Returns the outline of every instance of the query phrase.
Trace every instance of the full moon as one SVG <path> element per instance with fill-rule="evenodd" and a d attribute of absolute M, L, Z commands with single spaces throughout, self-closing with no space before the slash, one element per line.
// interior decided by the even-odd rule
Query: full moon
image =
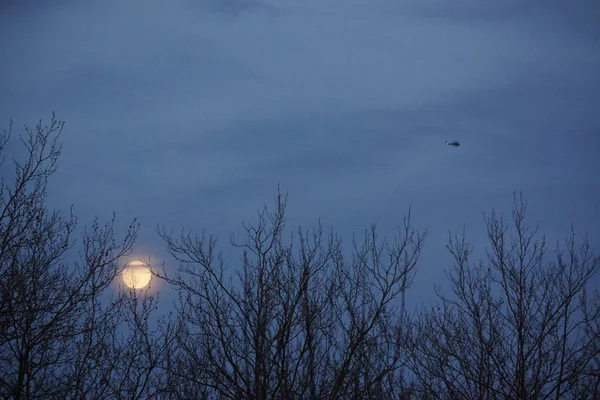
<path fill-rule="evenodd" d="M 134 289 L 138 289 L 143 288 L 148 285 L 152 277 L 151 273 L 147 266 L 141 261 L 133 261 L 127 265 L 122 274 L 124 283 L 129 287 Z"/>

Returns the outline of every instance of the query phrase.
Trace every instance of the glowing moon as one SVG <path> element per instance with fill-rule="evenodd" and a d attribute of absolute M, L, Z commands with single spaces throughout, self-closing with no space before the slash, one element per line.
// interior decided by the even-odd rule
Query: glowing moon
<path fill-rule="evenodd" d="M 147 266 L 141 261 L 134 261 L 129 263 L 123 271 L 122 275 L 124 283 L 129 287 L 135 289 L 139 289 L 144 287 L 148 285 L 152 277 L 151 273 Z"/>

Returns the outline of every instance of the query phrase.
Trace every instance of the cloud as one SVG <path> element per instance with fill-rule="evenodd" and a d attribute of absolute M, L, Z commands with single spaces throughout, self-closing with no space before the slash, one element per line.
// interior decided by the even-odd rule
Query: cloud
<path fill-rule="evenodd" d="M 346 229 L 361 229 L 370 221 L 396 222 L 410 202 L 444 240 L 447 228 L 480 223 L 481 212 L 508 203 L 513 189 L 530 191 L 549 211 L 540 215 L 559 226 L 570 216 L 595 229 L 589 215 L 600 192 L 591 172 L 599 164 L 591 149 L 597 146 L 600 60 L 596 29 L 592 28 L 595 6 L 586 0 L 566 9 L 561 2 L 375 0 L 179 1 L 112 1 L 96 2 L 55 1 L 42 7 L 14 6 L 0 14 L 0 44 L 8 56 L 0 66 L 1 118 L 31 123 L 55 110 L 66 121 L 65 152 L 52 194 L 57 204 L 75 204 L 86 215 L 115 209 L 119 214 L 140 216 L 149 229 L 158 221 L 170 226 L 219 227 L 227 231 L 273 196 L 277 183 L 290 192 L 292 211 L 309 224 L 321 215 Z M 442 146 L 445 140 L 459 140 L 465 144 L 456 150 Z"/>
<path fill-rule="evenodd" d="M 255 119 L 268 118 L 284 113 L 310 112 L 323 109 L 357 110 L 366 107 L 419 107 L 430 102 L 443 101 L 458 91 L 479 90 L 508 82 L 519 69 L 521 60 L 538 56 L 547 46 L 534 39 L 523 37 L 510 24 L 490 27 L 429 20 L 408 15 L 389 15 L 375 2 L 366 7 L 359 2 L 350 2 L 344 10 L 312 1 L 295 8 L 284 2 L 280 14 L 246 12 L 234 19 L 217 17 L 211 13 L 190 13 L 189 2 L 151 2 L 142 7 L 134 2 L 110 2 L 69 5 L 32 20 L 23 44 L 30 50 L 12 62 L 21 71 L 9 85 L 9 91 L 17 92 L 24 86 L 36 86 L 38 90 L 56 93 L 66 90 L 70 92 L 68 108 L 91 113 L 99 100 L 111 99 L 110 116 L 141 118 L 147 113 L 160 113 L 170 120 L 200 118 L 220 124 L 236 119 Z M 215 2 L 235 9 L 238 2 Z"/>

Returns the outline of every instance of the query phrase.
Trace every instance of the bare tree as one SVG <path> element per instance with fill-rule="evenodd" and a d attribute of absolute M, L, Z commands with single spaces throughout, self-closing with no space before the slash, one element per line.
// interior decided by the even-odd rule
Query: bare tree
<path fill-rule="evenodd" d="M 400 332 L 401 318 L 397 310 L 400 295 L 410 286 L 426 234 L 414 231 L 410 226 L 410 216 L 405 218 L 400 238 L 392 242 L 378 239 L 374 226 L 367 232 L 361 244 L 354 240 L 352 261 L 348 261 L 344 255 L 341 240 L 332 234 L 324 235 L 320 225 L 311 231 L 300 231 L 286 242 L 284 234 L 286 199 L 279 193 L 274 213 L 264 209 L 258 213 L 258 224 L 244 224 L 246 239 L 240 244 L 232 237 L 231 243 L 242 250 L 241 268 L 229 272 L 221 253 L 216 253 L 216 239 L 203 233 L 200 237 L 184 232 L 176 239 L 163 228 L 158 231 L 166 243 L 170 253 L 181 265 L 175 276 L 163 270 L 157 274 L 180 290 L 179 315 L 182 325 L 178 340 L 178 351 L 172 365 L 172 372 L 181 376 L 179 391 L 183 397 L 226 399 L 295 399 L 390 398 L 401 391 L 398 383 L 406 352 Z"/>
<path fill-rule="evenodd" d="M 471 263 L 472 246 L 467 243 L 465 237 L 450 237 L 448 248 L 454 259 L 454 268 L 447 273 L 454 293 L 451 297 L 438 290 L 440 304 L 416 315 L 412 327 L 412 346 L 411 369 L 424 397 L 442 399 L 598 399 L 600 379 L 598 372 L 599 350 L 599 305 L 597 288 L 590 296 L 590 286 L 600 267 L 600 258 L 592 254 L 587 237 L 577 244 L 573 228 L 562 246 L 557 244 L 553 261 L 548 260 L 545 236 L 540 237 L 526 222 L 526 205 L 522 197 L 515 194 L 511 225 L 493 213 L 485 219 L 490 247 L 487 253 L 487 262 Z"/>
<path fill-rule="evenodd" d="M 102 398 L 110 387 L 107 379 L 113 374 L 105 356 L 112 351 L 106 338 L 118 326 L 125 308 L 124 298 L 112 301 L 108 300 L 106 291 L 122 268 L 120 260 L 131 252 L 138 228 L 134 220 L 121 241 L 114 240 L 114 219 L 102 226 L 97 220 L 84 234 L 79 262 L 70 262 L 69 251 L 73 249 L 73 236 L 77 220 L 72 214 L 66 217 L 55 211 L 49 211 L 45 205 L 48 180 L 56 170 L 61 149 L 58 139 L 65 123 L 55 120 L 54 114 L 50 126 L 43 126 L 41 122 L 33 130 L 26 127 L 20 141 L 25 151 L 24 159 L 13 158 L 14 179 L 3 177 L 0 191 L 0 397 L 13 399 L 94 398 Z M 11 135 L 11 128 L 0 136 L 1 163 L 6 163 L 4 151 Z"/>
<path fill-rule="evenodd" d="M 116 297 L 105 299 L 95 306 L 99 310 L 88 313 L 88 318 L 95 326 L 84 332 L 72 347 L 76 355 L 65 370 L 65 386 L 69 388 L 66 398 L 107 399 L 147 399 L 168 398 L 173 385 L 167 363 L 169 355 L 174 351 L 173 346 L 176 335 L 176 327 L 169 315 L 159 317 L 155 316 L 158 305 L 158 296 L 152 293 L 151 286 L 143 289 L 122 288 Z"/>
<path fill-rule="evenodd" d="M 176 326 L 168 316 L 162 316 L 155 321 L 151 321 L 158 304 L 158 297 L 150 293 L 150 287 L 143 291 L 129 289 L 125 292 L 126 306 L 123 312 L 126 328 L 119 336 L 118 331 L 113 331 L 110 344 L 112 364 L 108 364 L 111 375 L 109 380 L 110 392 L 109 398 L 118 399 L 152 399 L 168 397 L 173 387 L 167 362 L 169 356 L 173 351 L 173 346 L 176 335 Z"/>

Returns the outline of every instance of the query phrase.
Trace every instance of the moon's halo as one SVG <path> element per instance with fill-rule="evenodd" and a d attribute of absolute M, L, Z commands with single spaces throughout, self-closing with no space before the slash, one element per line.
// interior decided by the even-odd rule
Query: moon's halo
<path fill-rule="evenodd" d="M 124 269 L 122 273 L 123 282 L 130 288 L 135 289 L 140 289 L 146 287 L 150 282 L 152 278 L 151 272 L 144 262 L 138 260 L 130 262 Z"/>

